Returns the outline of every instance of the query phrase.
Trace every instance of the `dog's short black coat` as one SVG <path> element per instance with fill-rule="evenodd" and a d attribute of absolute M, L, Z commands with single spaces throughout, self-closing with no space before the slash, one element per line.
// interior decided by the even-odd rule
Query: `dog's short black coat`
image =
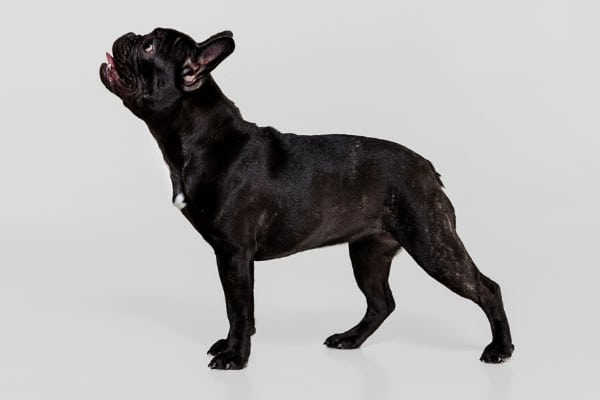
<path fill-rule="evenodd" d="M 330 336 L 324 343 L 329 347 L 346 349 L 359 347 L 396 307 L 387 281 L 392 258 L 403 247 L 427 273 L 456 293 L 475 302 L 483 309 L 491 325 L 492 341 L 483 352 L 481 361 L 496 363 L 509 358 L 514 348 L 498 285 L 477 269 L 456 233 L 454 209 L 443 191 L 440 178 L 429 161 L 399 144 L 367 137 L 344 135 L 307 136 L 281 133 L 270 127 L 259 127 L 244 120 L 235 105 L 222 94 L 209 72 L 235 49 L 231 32 L 222 32 L 200 43 L 175 30 L 158 28 L 148 35 L 127 34 L 114 41 L 113 53 L 100 68 L 101 80 L 108 89 L 122 99 L 126 107 L 145 122 L 157 142 L 170 169 L 175 204 L 215 251 L 219 274 L 224 291 L 230 328 L 227 337 L 216 342 L 209 351 L 214 357 L 208 366 L 220 369 L 239 369 L 246 365 L 250 352 L 250 337 L 255 331 L 253 301 L 254 261 L 273 259 L 317 247 L 347 242 L 355 278 L 367 301 L 366 314 L 358 324 L 346 332 Z"/>

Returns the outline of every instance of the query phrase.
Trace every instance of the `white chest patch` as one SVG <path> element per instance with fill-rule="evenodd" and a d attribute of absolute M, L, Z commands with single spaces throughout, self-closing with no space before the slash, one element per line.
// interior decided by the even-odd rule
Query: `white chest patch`
<path fill-rule="evenodd" d="M 178 193 L 175 198 L 173 202 L 173 205 L 179 210 L 181 210 L 186 207 L 187 203 L 185 201 L 185 197 L 183 193 Z"/>

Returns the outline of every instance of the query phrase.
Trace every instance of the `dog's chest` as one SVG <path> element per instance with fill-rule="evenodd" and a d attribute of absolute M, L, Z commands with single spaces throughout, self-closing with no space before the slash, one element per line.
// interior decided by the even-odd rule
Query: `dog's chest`
<path fill-rule="evenodd" d="M 186 200 L 184 193 L 180 192 L 177 192 L 175 196 L 173 201 L 173 205 L 180 211 L 184 209 L 187 205 Z"/>

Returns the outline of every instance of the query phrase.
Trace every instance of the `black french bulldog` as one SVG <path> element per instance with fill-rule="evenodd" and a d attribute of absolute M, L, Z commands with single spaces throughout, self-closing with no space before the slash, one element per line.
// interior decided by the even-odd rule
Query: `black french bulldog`
<path fill-rule="evenodd" d="M 514 348 L 498 285 L 478 270 L 456 233 L 454 208 L 443 191 L 440 176 L 429 161 L 399 144 L 379 139 L 346 135 L 305 136 L 281 133 L 271 127 L 259 127 L 244 120 L 238 109 L 219 89 L 209 73 L 235 49 L 232 33 L 227 31 L 215 35 L 200 43 L 175 30 L 158 28 L 148 35 L 125 34 L 113 43 L 113 52 L 100 67 L 100 76 L 104 85 L 121 99 L 126 107 L 145 122 L 158 144 L 169 168 L 173 189 L 173 202 L 215 251 L 230 327 L 227 337 L 216 342 L 208 352 L 214 356 L 208 367 L 220 369 L 240 369 L 246 366 L 250 353 L 250 338 L 255 332 L 253 296 L 254 262 L 282 257 L 313 248 L 347 242 L 355 278 L 367 301 L 366 314 L 355 327 L 325 339 L 326 346 L 341 349 L 357 348 L 375 331 L 396 306 L 387 281 L 392 258 L 403 247 L 427 273 L 457 294 L 473 301 L 483 309 L 491 326 L 493 340 L 484 350 L 480 360 L 497 364 L 509 358 Z"/>

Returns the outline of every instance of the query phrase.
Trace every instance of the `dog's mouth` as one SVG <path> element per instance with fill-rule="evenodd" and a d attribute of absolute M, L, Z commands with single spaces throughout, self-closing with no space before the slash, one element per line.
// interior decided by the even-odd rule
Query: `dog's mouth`
<path fill-rule="evenodd" d="M 105 65 L 105 75 L 108 81 L 113 86 L 116 82 L 120 83 L 120 79 L 115 63 L 113 56 L 109 53 L 107 51 L 106 55 L 107 63 L 103 64 Z"/>
<path fill-rule="evenodd" d="M 133 93 L 133 88 L 127 79 L 118 72 L 117 63 L 112 55 L 107 52 L 106 55 L 106 62 L 101 64 L 100 71 L 101 79 L 107 88 L 118 95 L 127 95 Z"/>

